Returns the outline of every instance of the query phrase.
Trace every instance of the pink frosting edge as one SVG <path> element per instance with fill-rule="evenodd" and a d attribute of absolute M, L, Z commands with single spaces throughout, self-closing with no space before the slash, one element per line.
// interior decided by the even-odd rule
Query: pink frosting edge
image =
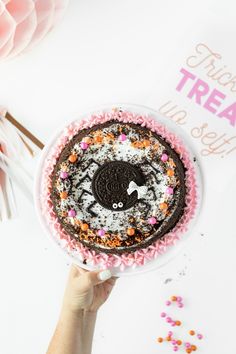
<path fill-rule="evenodd" d="M 103 112 L 91 115 L 89 118 L 73 122 L 67 126 L 59 137 L 54 145 L 50 150 L 43 164 L 42 171 L 42 180 L 40 198 L 40 205 L 42 214 L 45 219 L 54 238 L 64 241 L 64 247 L 69 254 L 73 254 L 73 256 L 80 255 L 80 258 L 86 259 L 91 266 L 98 266 L 103 269 L 118 267 L 122 271 L 127 267 L 133 267 L 140 266 L 166 252 L 169 247 L 174 245 L 188 229 L 188 225 L 195 215 L 197 204 L 197 189 L 196 172 L 187 150 L 181 140 L 164 126 L 151 117 L 146 115 L 141 115 L 131 112 L 124 111 L 120 113 L 114 112 Z M 178 152 L 183 163 L 186 169 L 186 187 L 187 187 L 185 212 L 175 227 L 160 240 L 155 241 L 154 243 L 146 248 L 138 250 L 132 253 L 125 253 L 121 255 L 108 254 L 91 250 L 79 242 L 71 238 L 64 230 L 58 220 L 54 212 L 50 196 L 51 181 L 50 177 L 59 156 L 66 143 L 76 134 L 82 129 L 86 129 L 98 124 L 104 123 L 113 119 L 126 123 L 136 123 L 148 128 L 159 134 Z"/>

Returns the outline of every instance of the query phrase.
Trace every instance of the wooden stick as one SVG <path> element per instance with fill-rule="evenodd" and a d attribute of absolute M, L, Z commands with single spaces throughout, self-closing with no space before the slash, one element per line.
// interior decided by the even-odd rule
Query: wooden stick
<path fill-rule="evenodd" d="M 6 119 L 12 124 L 22 133 L 35 144 L 38 148 L 42 149 L 44 148 L 44 144 L 38 139 L 28 130 L 21 124 L 8 112 L 7 112 L 5 116 Z"/>

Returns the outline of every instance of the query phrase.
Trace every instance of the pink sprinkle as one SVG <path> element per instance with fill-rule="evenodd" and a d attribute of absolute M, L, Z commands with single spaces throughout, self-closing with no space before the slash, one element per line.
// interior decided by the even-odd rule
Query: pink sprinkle
<path fill-rule="evenodd" d="M 162 312 L 161 315 L 162 318 L 166 317 L 166 313 L 164 312 Z"/>
<path fill-rule="evenodd" d="M 60 177 L 63 179 L 66 179 L 68 177 L 68 173 L 63 171 L 60 173 Z"/>
<path fill-rule="evenodd" d="M 105 230 L 101 229 L 99 230 L 98 230 L 97 234 L 100 236 L 104 236 L 105 234 Z"/>
<path fill-rule="evenodd" d="M 162 162 L 166 162 L 168 159 L 168 155 L 166 154 L 162 154 L 161 159 Z"/>
<path fill-rule="evenodd" d="M 184 307 L 183 303 L 179 302 L 177 306 L 180 308 L 183 308 Z"/>
<path fill-rule="evenodd" d="M 166 192 L 168 194 L 172 195 L 173 193 L 173 188 L 169 187 L 167 187 Z M 177 300 L 178 302 L 178 297 Z"/>
<path fill-rule="evenodd" d="M 173 320 L 169 317 L 167 317 L 166 320 L 167 323 L 171 323 L 172 321 Z"/>
<path fill-rule="evenodd" d="M 166 306 L 170 306 L 171 305 L 171 301 L 167 300 L 169 301 L 166 301 Z"/>
<path fill-rule="evenodd" d="M 170 338 L 173 334 L 173 332 L 171 331 L 170 332 L 169 330 L 168 335 Z"/>
<path fill-rule="evenodd" d="M 200 341 L 203 337 L 203 335 L 201 334 L 197 334 L 197 337 Z"/>
<path fill-rule="evenodd" d="M 72 210 L 69 210 L 68 215 L 70 217 L 75 217 L 76 215 L 76 211 L 74 209 L 70 209 Z"/>
<path fill-rule="evenodd" d="M 185 345 L 186 348 L 190 348 L 191 346 L 192 345 L 188 342 L 186 342 Z"/>
<path fill-rule="evenodd" d="M 178 351 L 179 350 L 178 346 L 174 346 L 173 349 L 173 351 Z"/>
<path fill-rule="evenodd" d="M 156 224 L 157 221 L 155 217 L 151 217 L 148 219 L 148 223 L 153 225 Z"/>
<path fill-rule="evenodd" d="M 81 149 L 86 150 L 87 149 L 89 145 L 85 142 L 82 141 L 80 144 Z"/>
<path fill-rule="evenodd" d="M 177 342 L 176 340 L 172 340 L 171 344 L 172 343 L 174 346 L 175 344 L 176 346 Z"/>
<path fill-rule="evenodd" d="M 121 141 L 125 141 L 127 138 L 125 134 L 121 134 L 118 139 Z"/>
<path fill-rule="evenodd" d="M 182 302 L 183 298 L 180 296 L 177 297 L 177 302 Z M 171 189 L 173 190 L 172 187 Z"/>
<path fill-rule="evenodd" d="M 172 321 L 171 325 L 172 327 L 176 326 L 176 325 L 175 321 Z"/>

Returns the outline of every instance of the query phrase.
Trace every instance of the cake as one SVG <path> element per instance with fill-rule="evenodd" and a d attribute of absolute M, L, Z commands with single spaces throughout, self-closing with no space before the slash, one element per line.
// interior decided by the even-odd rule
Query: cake
<path fill-rule="evenodd" d="M 142 259 L 141 264 L 165 251 L 167 245 L 175 243 L 194 214 L 196 203 L 196 191 L 194 169 L 187 152 L 182 144 L 176 136 L 152 118 L 116 108 L 108 111 L 92 115 L 85 120 L 75 122 L 66 128 L 47 161 L 44 171 L 44 191 L 47 200 L 45 214 L 50 225 L 56 233 L 58 238 L 66 240 L 66 247 L 73 252 L 77 253 L 84 263 L 99 264 L 106 267 L 120 265 L 123 269 L 128 266 L 140 264 L 140 254 Z"/>

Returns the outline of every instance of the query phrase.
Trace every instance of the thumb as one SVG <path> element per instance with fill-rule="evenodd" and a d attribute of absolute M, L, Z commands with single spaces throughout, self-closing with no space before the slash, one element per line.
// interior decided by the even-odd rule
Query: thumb
<path fill-rule="evenodd" d="M 98 271 L 94 271 L 88 272 L 83 276 L 87 276 L 88 279 L 91 285 L 96 285 L 105 281 L 112 277 L 111 271 L 108 269 L 106 270 Z"/>

